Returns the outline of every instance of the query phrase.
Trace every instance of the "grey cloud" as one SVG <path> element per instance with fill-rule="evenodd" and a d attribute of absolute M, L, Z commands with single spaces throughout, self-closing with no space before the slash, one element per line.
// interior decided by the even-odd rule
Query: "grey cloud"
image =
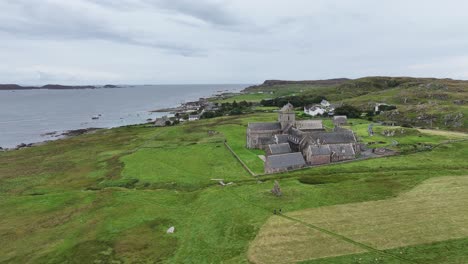
<path fill-rule="evenodd" d="M 208 0 L 199 0 L 195 1 L 191 0 L 115 0 L 86 0 L 88 1 L 106 8 L 123 9 L 127 9 L 131 10 L 149 8 L 158 11 L 164 11 L 173 14 L 178 14 L 190 17 L 213 27 L 225 30 L 233 31 L 237 31 L 255 28 L 255 25 L 247 22 L 249 20 L 245 17 L 242 17 L 238 14 L 229 10 L 226 1 L 220 2 L 216 2 Z M 196 27 L 201 26 L 198 24 L 189 22 L 178 19 L 173 19 L 173 21 L 189 26 Z"/>
<path fill-rule="evenodd" d="M 206 1 L 180 0 L 176 1 L 172 0 L 161 0 L 157 1 L 148 1 L 146 2 L 151 3 L 161 8 L 180 13 L 190 16 L 205 22 L 212 25 L 227 26 L 234 26 L 238 25 L 242 23 L 240 19 L 234 14 L 228 11 L 221 3 L 217 3 Z"/>
<path fill-rule="evenodd" d="M 23 0 L 7 2 L 11 5 L 19 9 L 21 13 L 16 16 L 0 16 L 0 32 L 8 33 L 17 36 L 34 39 L 82 40 L 90 39 L 99 40 L 104 40 L 119 43 L 146 47 L 159 49 L 184 56 L 198 56 L 202 54 L 201 50 L 190 46 L 164 41 L 143 41 L 139 40 L 137 33 L 122 32 L 116 29 L 104 19 L 85 12 L 81 12 L 65 5 L 61 5 L 51 2 L 44 1 L 40 7 L 31 3 L 33 1 Z"/>

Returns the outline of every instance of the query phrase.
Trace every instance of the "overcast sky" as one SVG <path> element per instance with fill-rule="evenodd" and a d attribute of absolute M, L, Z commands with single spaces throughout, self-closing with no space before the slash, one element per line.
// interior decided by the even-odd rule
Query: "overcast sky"
<path fill-rule="evenodd" d="M 343 77 L 354 78 L 373 75 L 441 77 L 468 79 L 468 1 L 440 0 L 397 0 L 385 1 L 363 0 L 129 0 L 0 0 L 0 83 L 41 84 L 50 83 L 73 84 L 103 84 L 107 83 L 128 84 L 209 83 L 257 83 L 267 79 L 319 79 Z"/>

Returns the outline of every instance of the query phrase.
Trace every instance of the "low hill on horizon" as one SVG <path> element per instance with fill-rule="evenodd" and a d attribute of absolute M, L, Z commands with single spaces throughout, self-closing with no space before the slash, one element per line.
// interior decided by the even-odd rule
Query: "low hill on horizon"
<path fill-rule="evenodd" d="M 291 96 L 312 97 L 322 96 L 337 104 L 347 104 L 358 108 L 364 112 L 372 110 L 378 102 L 396 106 L 396 110 L 386 111 L 372 118 L 377 121 L 393 121 L 397 124 L 431 128 L 444 128 L 467 131 L 468 127 L 468 81 L 463 80 L 405 77 L 389 77 L 379 76 L 377 77 L 366 77 L 355 79 L 337 79 L 314 81 L 266 81 L 262 84 L 245 88 L 244 93 L 259 93 L 263 92 L 274 93 L 278 91 L 289 90 L 301 91 Z"/>
<path fill-rule="evenodd" d="M 108 84 L 103 86 L 85 85 L 67 85 L 53 84 L 49 84 L 41 86 L 24 86 L 16 84 L 0 84 L 0 90 L 26 90 L 47 89 L 57 90 L 78 89 L 86 89 L 107 88 L 118 88 L 119 86 Z"/>

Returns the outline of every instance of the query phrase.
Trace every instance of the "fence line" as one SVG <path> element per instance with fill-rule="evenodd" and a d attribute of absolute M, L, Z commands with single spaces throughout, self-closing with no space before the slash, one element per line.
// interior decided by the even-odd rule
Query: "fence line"
<path fill-rule="evenodd" d="M 232 149 L 229 145 L 225 139 L 224 144 L 226 147 L 232 154 L 240 163 L 244 168 L 247 172 L 253 176 L 258 176 L 240 159 L 240 158 Z"/>

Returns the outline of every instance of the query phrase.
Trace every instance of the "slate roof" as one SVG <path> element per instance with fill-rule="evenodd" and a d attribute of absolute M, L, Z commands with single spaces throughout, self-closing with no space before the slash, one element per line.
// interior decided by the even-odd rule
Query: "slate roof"
<path fill-rule="evenodd" d="M 248 129 L 257 131 L 266 130 L 281 130 L 281 124 L 278 122 L 268 122 L 266 123 L 249 123 L 248 125 Z"/>
<path fill-rule="evenodd" d="M 277 144 L 286 143 L 288 142 L 288 135 L 286 134 L 279 134 L 274 136 L 274 139 Z"/>
<path fill-rule="evenodd" d="M 322 120 L 299 120 L 301 121 L 296 121 L 296 128 L 300 129 L 301 130 L 319 130 L 323 129 L 323 124 Z"/>
<path fill-rule="evenodd" d="M 288 140 L 296 144 L 299 144 L 302 140 L 302 139 L 308 135 L 308 133 L 306 132 L 304 132 L 296 128 L 292 128 L 288 131 L 289 133 L 289 135 Z"/>
<path fill-rule="evenodd" d="M 336 115 L 338 116 L 334 116 L 333 119 L 333 123 L 346 123 L 347 121 L 347 116 L 343 115 Z"/>
<path fill-rule="evenodd" d="M 312 132 L 312 138 L 317 142 L 321 144 L 331 144 L 350 143 L 354 143 L 357 141 L 355 136 L 353 132 L 351 131 L 342 131 L 338 132 Z"/>
<path fill-rule="evenodd" d="M 335 144 L 333 145 L 329 145 L 331 151 L 337 154 L 338 155 L 355 155 L 355 152 L 353 147 L 352 144 Z"/>
<path fill-rule="evenodd" d="M 268 156 L 266 159 L 267 159 L 267 164 L 270 166 L 268 167 L 274 169 L 287 168 L 293 166 L 305 166 L 306 164 L 304 159 L 301 153 L 299 152 L 295 152 L 293 153 L 281 154 Z"/>
<path fill-rule="evenodd" d="M 279 154 L 290 153 L 291 151 L 291 149 L 289 143 L 284 143 L 280 144 L 273 144 L 269 145 L 269 148 L 272 155 Z"/>
<path fill-rule="evenodd" d="M 314 155 L 331 155 L 331 152 L 330 145 L 309 145 L 309 148 L 313 156 Z"/>

